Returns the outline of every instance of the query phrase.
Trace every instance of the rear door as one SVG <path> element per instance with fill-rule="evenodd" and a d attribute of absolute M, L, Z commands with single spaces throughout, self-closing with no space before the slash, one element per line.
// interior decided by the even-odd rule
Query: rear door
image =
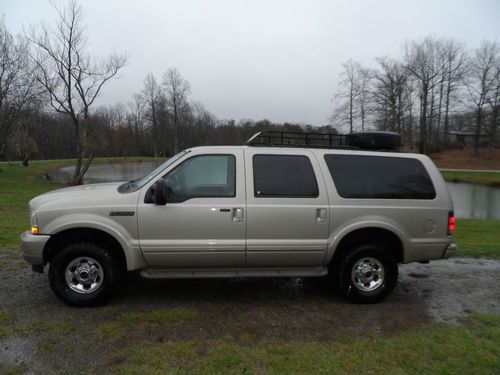
<path fill-rule="evenodd" d="M 329 222 L 328 197 L 321 171 L 313 153 L 306 150 L 265 149 L 247 147 L 245 151 L 245 158 L 247 189 L 247 266 L 274 266 L 278 267 L 297 266 L 314 266 L 322 264 L 326 253 Z"/>

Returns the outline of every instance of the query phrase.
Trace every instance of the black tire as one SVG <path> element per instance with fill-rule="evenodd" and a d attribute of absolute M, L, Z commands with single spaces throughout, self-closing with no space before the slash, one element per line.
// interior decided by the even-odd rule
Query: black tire
<path fill-rule="evenodd" d="M 110 253 L 104 248 L 99 245 L 92 243 L 83 242 L 69 245 L 64 248 L 55 255 L 50 261 L 49 274 L 49 284 L 54 293 L 62 300 L 68 304 L 74 306 L 95 306 L 103 304 L 111 295 L 116 284 L 119 278 L 119 272 L 116 263 Z M 71 271 L 75 271 L 73 281 L 67 281 L 66 276 L 67 267 Z M 94 277 L 88 277 L 89 282 L 86 284 L 79 279 L 83 276 L 96 276 Z M 79 267 L 74 265 L 79 263 Z M 74 290 L 80 288 L 80 291 Z"/>
<path fill-rule="evenodd" d="M 372 244 L 366 244 L 355 247 L 352 251 L 345 254 L 340 260 L 338 267 L 335 267 L 337 271 L 337 284 L 341 293 L 352 302 L 369 304 L 378 302 L 387 296 L 394 288 L 397 282 L 398 276 L 398 264 L 392 255 L 382 247 Z M 358 278 L 359 273 L 353 272 L 356 265 L 359 272 L 365 267 L 367 270 L 360 273 L 367 277 L 368 281 Z M 382 272 L 380 272 L 380 266 L 382 266 Z M 383 277 L 378 275 L 382 273 Z"/>
<path fill-rule="evenodd" d="M 376 150 L 399 151 L 401 144 L 401 137 L 398 133 L 381 131 L 373 131 L 371 132 L 357 132 L 351 133 L 347 135 L 348 144 L 353 147 L 357 147 L 361 149 L 372 150 Z"/>

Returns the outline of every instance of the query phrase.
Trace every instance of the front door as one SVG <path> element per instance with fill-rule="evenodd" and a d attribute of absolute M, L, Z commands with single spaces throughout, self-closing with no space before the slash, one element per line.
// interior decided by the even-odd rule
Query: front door
<path fill-rule="evenodd" d="M 245 261 L 246 212 L 244 175 L 236 170 L 243 171 L 243 151 L 235 149 L 229 152 L 217 153 L 202 153 L 192 152 L 182 161 L 163 176 L 167 186 L 168 203 L 164 206 L 145 203 L 144 200 L 147 189 L 140 195 L 138 207 L 138 223 L 141 247 L 148 266 L 170 268 L 175 267 L 192 268 L 241 266 Z"/>

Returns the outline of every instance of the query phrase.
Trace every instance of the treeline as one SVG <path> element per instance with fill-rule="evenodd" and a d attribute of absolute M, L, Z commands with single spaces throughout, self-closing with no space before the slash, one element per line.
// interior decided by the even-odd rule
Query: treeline
<path fill-rule="evenodd" d="M 82 9 L 74 0 L 57 9 L 58 20 L 52 25 L 42 24 L 30 28 L 21 35 L 11 35 L 2 19 L 0 23 L 0 160 L 22 159 L 26 165 L 32 159 L 77 158 L 72 183 L 79 184 L 95 156 L 129 156 L 136 155 L 169 156 L 187 147 L 203 145 L 241 144 L 258 130 L 345 132 L 377 129 L 399 132 L 406 146 L 418 146 L 420 152 L 427 153 L 451 146 L 453 131 L 472 132 L 476 151 L 484 138 L 491 149 L 498 137 L 500 98 L 500 48 L 497 42 L 485 41 L 473 50 L 468 50 L 462 42 L 451 39 L 427 38 L 421 41 L 410 41 L 404 44 L 399 57 L 376 57 L 376 68 L 368 68 L 353 60 L 344 63 L 339 88 L 335 96 L 333 116 L 328 125 L 318 127 L 302 124 L 278 124 L 265 120 L 258 121 L 246 120 L 221 120 L 190 98 L 190 84 L 176 68 L 167 69 L 162 76 L 146 75 L 142 86 L 132 97 L 129 103 L 97 107 L 95 102 L 101 91 L 126 63 L 126 54 L 115 54 L 103 59 L 94 59 L 87 50 L 82 22 Z"/>
<path fill-rule="evenodd" d="M 437 151 L 443 146 L 450 147 L 450 134 L 452 130 L 473 133 L 473 146 L 477 154 L 483 138 L 488 140 L 488 156 L 498 137 L 500 105 L 500 47 L 497 41 L 483 41 L 476 49 L 468 50 L 463 42 L 453 39 L 441 39 L 429 37 L 421 41 L 409 41 L 404 44 L 400 56 L 394 57 L 382 56 L 375 59 L 377 68 L 367 68 L 352 59 L 344 63 L 339 89 L 335 96 L 335 111 L 332 119 L 334 123 L 345 127 L 350 131 L 363 130 L 370 127 L 382 130 L 394 131 L 402 134 L 405 145 L 417 145 L 421 153 Z"/>

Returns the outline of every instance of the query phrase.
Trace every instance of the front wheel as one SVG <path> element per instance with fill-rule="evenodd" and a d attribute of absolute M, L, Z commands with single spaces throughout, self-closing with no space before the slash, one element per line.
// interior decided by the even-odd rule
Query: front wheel
<path fill-rule="evenodd" d="M 111 295 L 114 286 L 118 278 L 118 269 L 112 257 L 107 250 L 93 243 L 78 243 L 67 246 L 54 256 L 50 263 L 49 274 L 49 282 L 51 287 L 55 294 L 65 302 L 71 305 L 78 306 L 93 306 L 101 304 Z"/>
<path fill-rule="evenodd" d="M 340 262 L 338 269 L 337 279 L 340 291 L 351 301 L 359 303 L 375 303 L 386 297 L 394 288 L 396 284 L 398 276 L 398 266 L 393 256 L 383 248 L 376 245 L 361 245 L 344 255 Z"/>

